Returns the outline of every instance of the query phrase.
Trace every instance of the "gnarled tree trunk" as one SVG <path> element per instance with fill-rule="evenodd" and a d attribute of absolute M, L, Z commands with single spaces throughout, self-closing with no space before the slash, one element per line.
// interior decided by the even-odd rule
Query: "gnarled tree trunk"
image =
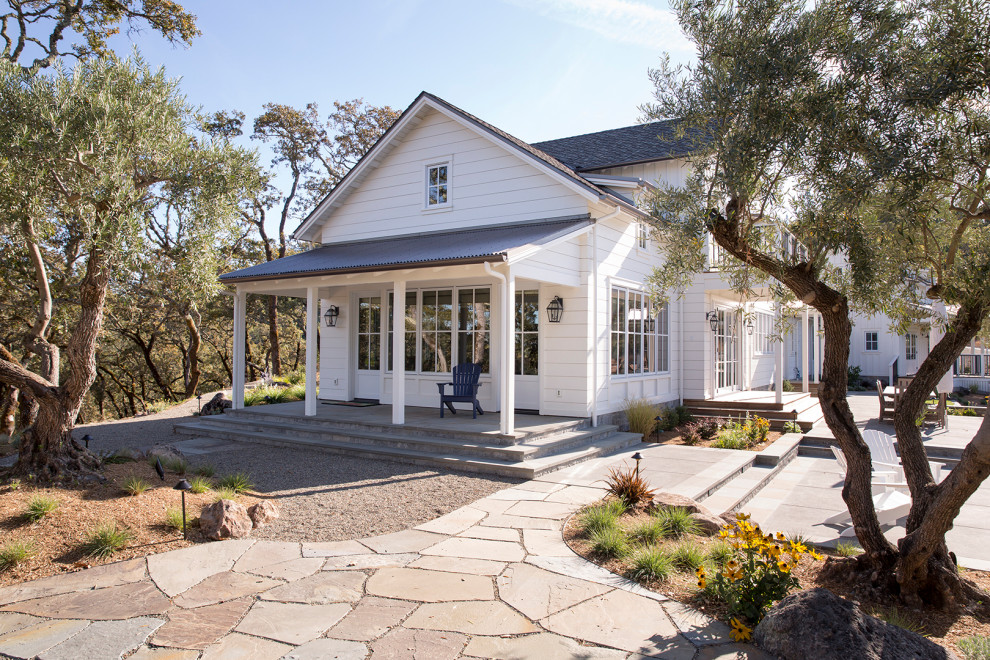
<path fill-rule="evenodd" d="M 201 371 L 199 367 L 199 351 L 201 343 L 201 337 L 198 325 L 201 319 L 198 311 L 194 305 L 185 317 L 185 321 L 189 336 L 189 344 L 186 354 L 186 367 L 185 390 L 184 394 L 186 398 L 194 396 L 197 391 L 201 376 Z"/>

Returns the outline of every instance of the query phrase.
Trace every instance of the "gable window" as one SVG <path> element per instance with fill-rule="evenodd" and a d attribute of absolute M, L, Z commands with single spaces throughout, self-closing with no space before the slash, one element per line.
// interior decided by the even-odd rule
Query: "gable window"
<path fill-rule="evenodd" d="M 909 333 L 905 334 L 905 360 L 917 360 L 917 335 Z"/>
<path fill-rule="evenodd" d="M 450 161 L 431 164 L 427 166 L 426 195 L 426 208 L 437 208 L 445 206 L 449 204 Z"/>
<path fill-rule="evenodd" d="M 620 376 L 669 371 L 669 329 L 667 305 L 655 305 L 647 294 L 614 286 L 611 291 L 611 323 L 610 327 L 611 369 L 612 376 Z"/>
<path fill-rule="evenodd" d="M 879 350 L 879 345 L 878 332 L 874 331 L 865 331 L 865 351 L 870 352 L 875 352 Z"/>
<path fill-rule="evenodd" d="M 642 222 L 637 222 L 637 244 L 640 249 L 647 249 L 648 232 L 646 223 Z"/>

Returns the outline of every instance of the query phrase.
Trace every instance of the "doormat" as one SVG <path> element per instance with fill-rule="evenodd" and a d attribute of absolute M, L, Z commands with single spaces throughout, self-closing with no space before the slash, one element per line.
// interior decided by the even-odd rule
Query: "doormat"
<path fill-rule="evenodd" d="M 324 404 L 344 406 L 355 407 L 367 407 L 380 405 L 377 401 L 362 401 L 356 400 L 354 401 L 323 401 Z"/>

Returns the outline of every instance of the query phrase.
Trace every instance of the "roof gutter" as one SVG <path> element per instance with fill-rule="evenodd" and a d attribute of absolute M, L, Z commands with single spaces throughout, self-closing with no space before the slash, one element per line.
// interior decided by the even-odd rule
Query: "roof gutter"
<path fill-rule="evenodd" d="M 235 278 L 220 278 L 221 283 L 228 284 L 272 280 L 279 280 L 358 273 L 386 271 L 425 267 L 435 267 L 487 263 L 491 261 L 506 261 L 506 254 L 500 253 L 493 255 L 437 261 L 406 262 L 390 264 L 365 266 L 332 270 L 316 270 L 270 275 L 250 276 Z"/>

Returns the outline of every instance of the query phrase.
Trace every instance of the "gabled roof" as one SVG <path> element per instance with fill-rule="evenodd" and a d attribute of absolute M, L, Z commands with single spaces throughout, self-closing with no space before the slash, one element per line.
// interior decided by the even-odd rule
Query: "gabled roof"
<path fill-rule="evenodd" d="M 387 239 L 375 239 L 331 244 L 222 275 L 219 280 L 229 283 L 275 279 L 290 276 L 298 277 L 398 269 L 413 267 L 504 261 L 510 251 L 528 246 L 542 246 L 587 227 L 592 221 L 588 215 L 480 228 L 408 235 Z"/>
<path fill-rule="evenodd" d="M 534 143 L 533 148 L 550 155 L 557 160 L 566 164 L 572 171 L 581 172 L 633 164 L 684 157 L 704 144 L 704 138 L 699 130 L 687 129 L 682 136 L 677 136 L 678 120 L 667 120 Z"/>
<path fill-rule="evenodd" d="M 407 127 L 412 119 L 425 105 L 459 119 L 524 157 L 533 161 L 573 189 L 589 199 L 598 199 L 621 206 L 638 215 L 646 215 L 625 198 L 592 183 L 583 177 L 570 166 L 553 156 L 515 137 L 434 95 L 423 91 L 417 97 L 372 147 L 300 224 L 293 232 L 293 238 L 302 238 L 323 210 L 332 206 L 354 183 L 363 170 L 373 166 L 374 161 L 385 152 L 387 144 Z"/>

